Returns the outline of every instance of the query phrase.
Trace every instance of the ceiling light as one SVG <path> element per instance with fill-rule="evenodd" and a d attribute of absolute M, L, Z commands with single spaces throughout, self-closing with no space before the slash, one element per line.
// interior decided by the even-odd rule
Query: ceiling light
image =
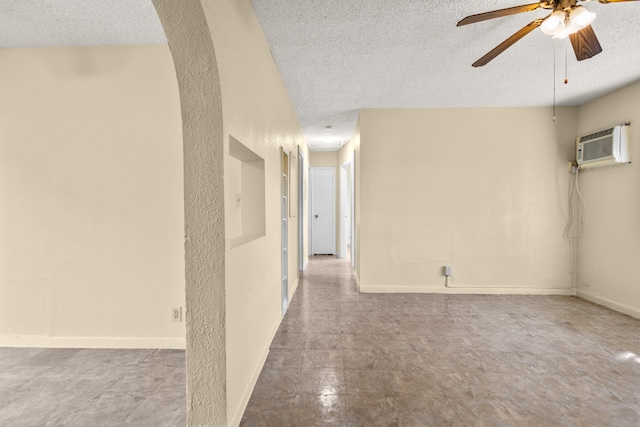
<path fill-rule="evenodd" d="M 595 13 L 589 11 L 585 8 L 581 6 L 576 6 L 568 12 L 560 9 L 554 10 L 548 17 L 544 19 L 540 27 L 542 32 L 553 37 L 562 39 L 583 29 L 591 24 L 595 18 Z"/>
<path fill-rule="evenodd" d="M 577 31 L 584 28 L 589 25 L 594 21 L 595 17 L 595 13 L 589 11 L 582 6 L 577 6 L 571 11 L 570 18 L 571 25 L 575 25 L 577 27 Z"/>
<path fill-rule="evenodd" d="M 329 144 L 336 143 L 340 140 L 336 137 L 332 136 L 326 136 L 319 139 L 321 141 Z"/>
<path fill-rule="evenodd" d="M 561 10 L 555 10 L 545 19 L 541 25 L 541 31 L 548 35 L 555 36 L 561 32 L 564 28 L 565 16 L 565 12 Z"/>
<path fill-rule="evenodd" d="M 571 33 L 568 27 L 563 26 L 562 30 L 557 34 L 554 37 L 554 38 L 563 39 L 567 38 Z"/>

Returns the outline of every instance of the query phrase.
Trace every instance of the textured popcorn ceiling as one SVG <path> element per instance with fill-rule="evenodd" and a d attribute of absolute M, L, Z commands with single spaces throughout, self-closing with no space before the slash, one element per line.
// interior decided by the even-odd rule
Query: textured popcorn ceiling
<path fill-rule="evenodd" d="M 352 136 L 359 108 L 426 107 L 550 106 L 553 102 L 554 50 L 556 61 L 556 100 L 558 105 L 578 105 L 640 78 L 640 2 L 601 4 L 595 1 L 580 3 L 598 15 L 592 25 L 603 48 L 602 54 L 578 63 L 568 41 L 552 39 L 536 29 L 484 67 L 473 69 L 471 64 L 526 24 L 549 13 L 541 10 L 505 17 L 457 28 L 458 21 L 468 15 L 530 3 L 526 0 L 446 0 L 442 1 L 422 0 L 251 0 L 286 85 L 304 131 L 312 146 L 348 140 Z M 569 83 L 564 85 L 566 44 Z M 328 125 L 334 127 L 330 132 L 324 128 Z"/>
<path fill-rule="evenodd" d="M 40 47 L 53 46 L 75 46 L 166 43 L 165 35 L 151 0 L 0 0 L 0 48 Z"/>
<path fill-rule="evenodd" d="M 554 93 L 554 51 L 556 76 L 556 101 L 558 105 L 578 105 L 640 78 L 640 2 L 601 4 L 595 1 L 580 3 L 598 15 L 592 25 L 603 48 L 602 54 L 578 63 L 567 41 L 555 40 L 535 30 L 484 67 L 473 69 L 472 63 L 528 23 L 549 13 L 543 10 L 505 17 L 457 28 L 456 23 L 467 15 L 529 3 L 516 0 L 339 0 L 251 0 L 283 78 L 306 136 L 312 146 L 337 145 L 351 138 L 360 108 L 417 107 L 543 106 L 552 105 Z M 166 39 L 151 0 L 0 0 L 0 48 L 26 47 L 166 43 Z M 566 50 L 569 84 L 563 84 Z"/>

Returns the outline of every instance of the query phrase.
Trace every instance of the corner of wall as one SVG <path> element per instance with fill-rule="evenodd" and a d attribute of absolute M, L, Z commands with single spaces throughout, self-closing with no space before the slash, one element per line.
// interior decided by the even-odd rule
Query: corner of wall
<path fill-rule="evenodd" d="M 640 194 L 632 183 L 640 182 L 640 105 L 640 80 L 579 106 L 576 137 L 630 121 L 630 143 L 631 163 L 587 169 L 579 173 L 579 187 L 586 204 L 586 210 L 583 236 L 577 244 L 576 290 L 578 296 L 640 319 L 640 289 L 637 285 L 637 279 L 640 274 L 640 249 L 636 243 L 640 240 L 640 226 L 637 215 L 637 208 L 640 204 Z"/>
<path fill-rule="evenodd" d="M 225 277 L 225 238 L 223 158 L 224 153 L 222 101 L 216 54 L 202 3 L 198 0 L 152 0 L 166 34 L 174 62 L 180 93 L 183 131 L 185 238 L 186 312 L 187 338 L 187 425 L 227 425 L 227 383 Z"/>

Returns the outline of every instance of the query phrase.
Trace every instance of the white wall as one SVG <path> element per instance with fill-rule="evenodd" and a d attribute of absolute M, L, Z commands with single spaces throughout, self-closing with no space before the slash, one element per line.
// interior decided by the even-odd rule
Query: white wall
<path fill-rule="evenodd" d="M 0 202 L 0 345 L 139 347 L 184 347 L 185 323 L 171 323 L 171 307 L 184 306 L 183 194 L 181 121 L 175 74 L 168 46 L 25 49 L 0 49 Z"/>
<path fill-rule="evenodd" d="M 586 203 L 584 237 L 578 242 L 578 261 L 577 284 L 578 295 L 640 318 L 640 288 L 637 281 L 640 276 L 640 204 L 640 193 L 638 186 L 640 179 L 640 81 L 628 86 L 581 106 L 579 110 L 577 135 L 582 135 L 626 122 L 630 122 L 632 163 L 582 170 L 579 176 L 579 184 Z"/>
<path fill-rule="evenodd" d="M 569 244 L 562 236 L 567 216 L 566 194 L 568 182 L 567 161 L 572 159 L 572 146 L 575 133 L 576 109 L 560 109 L 557 123 L 552 122 L 551 108 L 472 108 L 466 109 L 364 109 L 360 113 L 361 160 L 357 166 L 361 181 L 360 189 L 359 272 L 360 290 L 367 292 L 423 292 L 572 293 Z M 444 265 L 451 265 L 454 272 L 448 284 L 459 289 L 445 288 Z"/>

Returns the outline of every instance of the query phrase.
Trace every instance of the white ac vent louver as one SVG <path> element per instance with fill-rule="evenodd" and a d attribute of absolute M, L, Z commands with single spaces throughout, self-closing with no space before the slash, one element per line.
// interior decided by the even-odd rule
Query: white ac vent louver
<path fill-rule="evenodd" d="M 629 147 L 629 124 L 625 124 L 616 126 L 586 135 L 576 138 L 576 157 L 579 167 L 583 168 L 630 162 Z"/>

